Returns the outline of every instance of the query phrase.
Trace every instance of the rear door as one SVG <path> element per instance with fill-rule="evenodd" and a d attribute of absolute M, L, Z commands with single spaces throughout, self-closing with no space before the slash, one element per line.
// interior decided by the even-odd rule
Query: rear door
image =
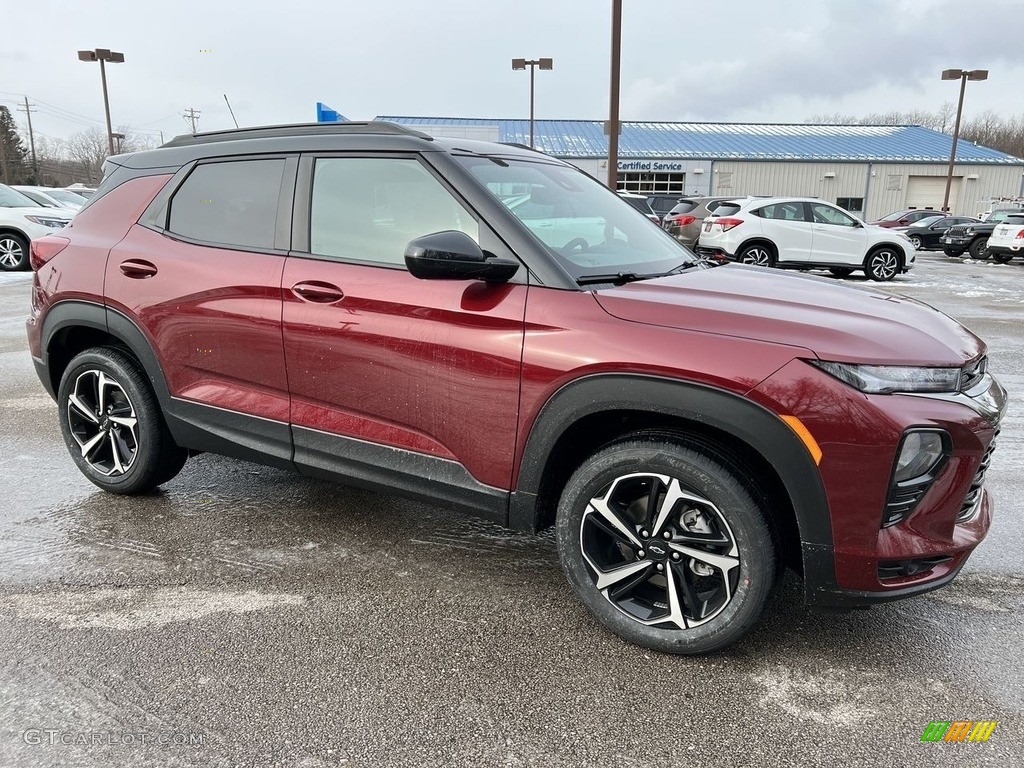
<path fill-rule="evenodd" d="M 866 255 L 867 239 L 867 232 L 856 219 L 837 207 L 823 203 L 813 202 L 808 204 L 813 222 L 813 238 L 811 262 L 826 264 L 857 265 L 862 263 Z"/>
<path fill-rule="evenodd" d="M 808 219 L 805 204 L 799 201 L 788 201 L 766 205 L 751 211 L 764 220 L 763 231 L 775 245 L 778 252 L 778 261 L 790 263 L 804 263 L 810 260 L 813 240 L 812 226 Z"/>
<path fill-rule="evenodd" d="M 284 270 L 284 340 L 290 390 L 296 466 L 302 471 L 321 476 L 343 475 L 367 485 L 402 489 L 413 494 L 445 498 L 503 522 L 513 463 L 527 287 L 525 279 L 504 284 L 467 281 L 416 279 L 405 268 L 404 253 L 409 240 L 433 232 L 458 229 L 474 238 L 485 251 L 515 258 L 426 162 L 415 155 L 333 154 L 302 158 L 295 219 L 298 237 Z"/>
<path fill-rule="evenodd" d="M 144 217 L 110 253 L 105 274 L 105 296 L 110 307 L 127 318 L 144 333 L 157 356 L 173 400 L 168 410 L 190 425 L 189 447 L 201 448 L 205 439 L 220 440 L 215 449 L 228 455 L 273 457 L 290 466 L 289 402 L 281 329 L 281 280 L 287 253 L 287 221 L 297 157 L 259 157 L 203 161 L 179 172 Z"/>

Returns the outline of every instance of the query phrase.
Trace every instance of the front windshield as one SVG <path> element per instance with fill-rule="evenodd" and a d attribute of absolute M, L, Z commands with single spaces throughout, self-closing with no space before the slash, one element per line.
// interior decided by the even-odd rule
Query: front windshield
<path fill-rule="evenodd" d="M 39 207 L 39 204 L 20 192 L 0 183 L 0 207 Z"/>
<path fill-rule="evenodd" d="M 459 156 L 459 160 L 481 184 L 523 223 L 574 278 L 617 273 L 653 274 L 666 272 L 699 262 L 693 254 L 618 195 L 585 173 L 572 167 L 543 161 L 521 160 L 504 157 L 498 162 L 484 156 Z"/>

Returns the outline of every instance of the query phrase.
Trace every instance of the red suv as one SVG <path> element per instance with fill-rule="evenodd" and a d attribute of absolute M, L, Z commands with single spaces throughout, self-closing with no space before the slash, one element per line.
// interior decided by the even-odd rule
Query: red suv
<path fill-rule="evenodd" d="M 210 451 L 465 509 L 522 531 L 555 527 L 561 561 L 580 599 L 606 627 L 635 643 L 670 653 L 703 653 L 732 644 L 756 622 L 777 575 L 788 566 L 803 576 L 807 604 L 857 606 L 919 594 L 951 581 L 989 528 L 991 504 L 982 484 L 1005 405 L 1005 391 L 987 371 L 985 344 L 948 317 L 915 301 L 754 267 L 704 264 L 612 191 L 566 163 L 522 148 L 457 139 L 443 140 L 381 122 L 250 129 L 182 137 L 156 150 L 110 158 L 101 187 L 68 228 L 31 244 L 34 283 L 28 333 L 39 378 L 54 398 L 71 457 L 90 481 L 111 493 L 143 493 L 173 478 L 192 452 Z"/>

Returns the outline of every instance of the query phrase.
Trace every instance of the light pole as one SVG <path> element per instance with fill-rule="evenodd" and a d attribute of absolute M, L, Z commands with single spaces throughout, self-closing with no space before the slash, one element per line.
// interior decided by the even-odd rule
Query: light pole
<path fill-rule="evenodd" d="M 114 139 L 112 130 L 106 79 L 105 74 L 105 62 L 118 63 L 124 63 L 124 53 L 114 52 L 108 49 L 96 49 L 92 50 L 78 50 L 78 58 L 82 61 L 98 61 L 100 65 L 101 76 L 109 151 L 110 155 L 114 155 Z"/>
<path fill-rule="evenodd" d="M 528 66 L 530 69 L 530 135 L 529 147 L 534 148 L 534 78 L 535 68 L 539 67 L 542 70 L 553 70 L 553 58 L 542 58 L 535 60 L 528 60 L 524 58 L 515 58 L 511 60 L 513 70 L 525 70 Z"/>
<path fill-rule="evenodd" d="M 616 190 L 618 181 L 617 174 L 619 132 L 620 128 L 619 111 L 621 32 L 622 0 L 613 0 L 612 5 L 611 63 L 610 82 L 610 100 L 609 119 L 607 129 L 609 150 L 608 154 L 607 185 L 612 191 Z"/>
<path fill-rule="evenodd" d="M 950 69 L 942 71 L 941 80 L 960 80 L 961 82 L 958 105 L 956 114 L 952 145 L 947 175 L 942 212 L 949 214 L 949 200 L 960 127 L 962 110 L 966 84 L 967 80 L 986 80 L 988 76 L 988 70 L 974 70 L 966 71 L 958 69 Z"/>

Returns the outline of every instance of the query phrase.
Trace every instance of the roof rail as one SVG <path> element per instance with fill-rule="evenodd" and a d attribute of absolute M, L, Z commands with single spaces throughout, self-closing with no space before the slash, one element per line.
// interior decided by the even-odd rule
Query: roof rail
<path fill-rule="evenodd" d="M 179 135 L 161 147 L 175 147 L 256 138 L 268 138 L 330 134 L 384 134 L 413 136 L 428 140 L 434 140 L 431 135 L 394 123 L 384 121 L 344 122 L 314 123 L 264 126 Z"/>

